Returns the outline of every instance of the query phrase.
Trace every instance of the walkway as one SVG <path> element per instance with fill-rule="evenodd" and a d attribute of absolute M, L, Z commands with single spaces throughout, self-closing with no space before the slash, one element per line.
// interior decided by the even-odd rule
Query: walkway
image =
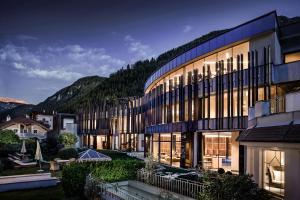
<path fill-rule="evenodd" d="M 59 182 L 57 178 L 55 177 L 51 177 L 51 173 L 43 173 L 39 174 L 29 174 L 25 175 L 7 176 L 1 176 L 0 179 L 0 192 L 16 190 L 31 189 L 45 187 L 55 186 Z"/>

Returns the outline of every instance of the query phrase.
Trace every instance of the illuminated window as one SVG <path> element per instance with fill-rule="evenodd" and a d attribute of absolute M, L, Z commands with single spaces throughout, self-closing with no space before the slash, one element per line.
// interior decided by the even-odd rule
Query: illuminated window
<path fill-rule="evenodd" d="M 265 150 L 264 151 L 264 163 L 263 170 L 264 168 L 263 179 L 264 189 L 268 190 L 269 191 L 283 196 L 284 194 L 284 190 L 285 180 L 284 182 L 285 176 L 285 168 L 284 170 L 285 164 L 285 159 L 284 153 L 283 151 Z"/>
<path fill-rule="evenodd" d="M 295 62 L 296 61 L 300 61 L 300 52 L 295 52 L 297 53 L 286 54 L 285 57 L 285 63 Z"/>

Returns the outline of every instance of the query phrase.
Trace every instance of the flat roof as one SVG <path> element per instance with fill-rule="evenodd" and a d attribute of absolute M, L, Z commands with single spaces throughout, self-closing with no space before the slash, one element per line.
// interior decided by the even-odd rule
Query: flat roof
<path fill-rule="evenodd" d="M 144 87 L 145 92 L 149 86 L 161 77 L 166 74 L 177 68 L 183 64 L 193 60 L 198 57 L 233 43 L 244 40 L 251 37 L 273 30 L 274 30 L 278 27 L 277 16 L 276 10 L 266 14 L 242 24 L 235 27 L 213 38 L 208 40 L 189 50 L 173 59 L 169 62 L 153 73 L 147 80 Z"/>

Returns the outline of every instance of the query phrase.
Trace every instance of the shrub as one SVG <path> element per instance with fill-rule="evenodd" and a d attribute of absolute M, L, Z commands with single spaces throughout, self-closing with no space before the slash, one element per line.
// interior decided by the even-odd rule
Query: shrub
<path fill-rule="evenodd" d="M 58 154 L 59 158 L 63 159 L 78 158 L 78 153 L 76 149 L 74 148 L 64 148 L 60 150 L 59 149 Z"/>
<path fill-rule="evenodd" d="M 1 158 L 0 161 L 0 169 L 1 167 L 0 173 L 1 171 L 2 170 L 13 169 L 14 167 L 13 163 L 7 158 Z"/>
<path fill-rule="evenodd" d="M 20 140 L 18 135 L 16 135 L 14 131 L 10 130 L 0 130 L 0 144 L 9 145 L 11 145 L 20 144 Z"/>
<path fill-rule="evenodd" d="M 31 155 L 31 158 L 33 158 L 35 154 L 36 150 L 36 140 L 34 139 L 29 139 L 25 140 L 27 154 Z"/>
<path fill-rule="evenodd" d="M 59 143 L 64 145 L 68 147 L 73 146 L 75 145 L 77 141 L 77 137 L 74 134 L 66 132 L 61 134 L 58 137 L 58 139 Z"/>
<path fill-rule="evenodd" d="M 232 175 L 224 173 L 225 174 L 220 174 L 212 172 L 203 172 L 203 182 L 206 187 L 203 187 L 203 191 L 199 194 L 198 199 L 205 200 L 230 200 L 234 199 L 245 200 L 266 200 L 271 198 L 263 190 L 258 188 L 257 184 L 252 180 L 250 175 Z"/>
<path fill-rule="evenodd" d="M 0 157 L 6 157 L 9 155 L 7 154 L 12 154 L 18 151 L 20 151 L 20 145 L 18 144 L 0 144 Z"/>
<path fill-rule="evenodd" d="M 144 163 L 142 161 L 130 159 L 131 160 L 116 160 L 100 162 L 91 162 L 77 163 L 73 163 L 64 167 L 62 173 L 62 185 L 66 196 L 82 196 L 84 193 L 84 188 L 87 174 L 91 173 L 98 178 L 104 181 L 109 182 L 114 182 L 131 179 L 134 179 L 136 175 L 136 170 L 144 167 Z"/>
<path fill-rule="evenodd" d="M 77 196 L 78 197 L 83 197 L 84 193 L 84 188 L 86 176 L 90 173 L 90 169 L 91 165 L 88 163 L 71 163 L 70 165 L 66 165 L 63 169 L 62 174 L 62 185 L 64 192 L 67 197 Z"/>
<path fill-rule="evenodd" d="M 95 168 L 92 172 L 93 175 L 102 180 L 106 182 L 114 182 L 133 179 L 136 177 L 136 171 L 142 168 L 146 165 L 142 162 L 137 160 L 114 160 L 110 162 L 104 162 L 100 165 L 96 167 Z"/>

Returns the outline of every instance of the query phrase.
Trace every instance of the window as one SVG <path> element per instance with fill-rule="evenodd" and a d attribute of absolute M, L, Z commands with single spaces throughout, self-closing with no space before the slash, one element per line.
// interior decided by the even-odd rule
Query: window
<path fill-rule="evenodd" d="M 12 130 L 16 133 L 18 132 L 18 129 L 16 129 Z"/>
<path fill-rule="evenodd" d="M 264 151 L 264 156 L 263 171 L 264 169 L 263 178 L 263 183 L 264 189 L 265 189 L 273 193 L 275 193 L 283 196 L 284 194 L 284 190 L 285 180 L 284 182 L 285 176 L 285 168 L 284 170 L 285 163 L 285 159 L 284 153 L 283 151 L 265 150 Z"/>
<path fill-rule="evenodd" d="M 33 130 L 33 131 L 36 135 L 38 132 L 37 130 Z"/>
<path fill-rule="evenodd" d="M 27 130 L 25 129 L 24 128 L 23 133 L 27 133 Z"/>
<path fill-rule="evenodd" d="M 238 150 L 239 146 L 238 142 L 235 141 L 238 135 L 238 132 L 211 132 L 207 133 L 203 133 L 203 140 L 202 138 L 204 150 L 203 155 L 203 168 L 206 169 L 215 169 L 222 168 L 226 171 L 233 171 L 237 172 L 238 170 Z"/>
<path fill-rule="evenodd" d="M 297 53 L 286 54 L 285 57 L 285 63 L 295 62 L 296 61 L 300 61 L 300 52 L 295 52 Z"/>

